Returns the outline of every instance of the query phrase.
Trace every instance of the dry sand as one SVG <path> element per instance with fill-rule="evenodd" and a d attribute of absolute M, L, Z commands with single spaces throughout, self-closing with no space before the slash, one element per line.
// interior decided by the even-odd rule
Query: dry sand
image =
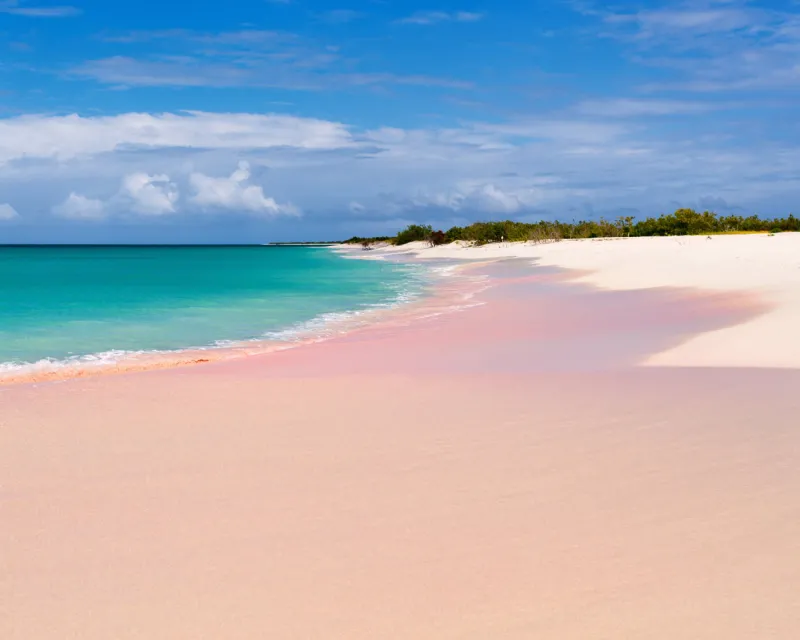
<path fill-rule="evenodd" d="M 747 323 L 700 335 L 674 349 L 656 355 L 645 364 L 667 366 L 800 367 L 800 339 L 795 338 L 800 322 L 800 233 L 782 233 L 773 235 L 763 234 L 602 239 L 557 242 L 549 244 L 509 243 L 470 247 L 460 244 L 429 248 L 422 243 L 377 250 L 375 254 L 410 253 L 420 258 L 486 259 L 509 257 L 535 259 L 536 264 L 574 270 L 577 281 L 608 289 L 633 290 L 660 287 L 690 287 L 714 291 L 749 291 L 757 295 L 773 309 Z"/>
<path fill-rule="evenodd" d="M 11 640 L 347 639 L 711 639 L 797 638 L 800 627 L 800 371 L 785 369 L 642 367 L 638 365 L 709 332 L 731 331 L 775 313 L 760 288 L 745 294 L 723 287 L 708 295 L 678 288 L 619 292 L 563 283 L 564 274 L 538 275 L 511 263 L 481 267 L 491 284 L 467 310 L 412 321 L 400 318 L 332 340 L 272 354 L 190 368 L 0 388 L 0 638 Z"/>

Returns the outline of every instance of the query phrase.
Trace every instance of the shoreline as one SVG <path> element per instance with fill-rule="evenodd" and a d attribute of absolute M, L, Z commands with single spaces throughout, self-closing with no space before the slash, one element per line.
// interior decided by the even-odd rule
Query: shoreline
<path fill-rule="evenodd" d="M 333 314 L 326 313 L 286 329 L 270 332 L 276 334 L 293 334 L 297 338 L 281 340 L 276 338 L 240 340 L 219 340 L 230 344 L 217 346 L 195 347 L 163 351 L 148 351 L 125 353 L 114 360 L 105 362 L 80 360 L 73 363 L 68 360 L 44 361 L 20 364 L 8 369 L 0 369 L 0 387 L 13 385 L 45 383 L 173 369 L 231 361 L 269 354 L 314 344 L 342 335 L 358 331 L 370 326 L 395 321 L 408 321 L 417 317 L 426 317 L 430 312 L 445 313 L 457 310 L 461 301 L 467 299 L 480 289 L 469 277 L 460 277 L 460 286 L 453 287 L 452 280 L 445 282 L 445 276 L 436 276 L 429 270 L 427 289 L 411 300 L 393 300 L 380 305 Z M 455 273 L 463 271 L 454 260 L 451 271 Z M 104 354 L 91 354 L 80 358 L 90 358 Z M 330 315 L 345 316 L 333 319 L 325 317 Z M 350 257 L 334 249 L 344 259 Z M 321 325 L 315 329 L 309 329 L 310 325 Z"/>
<path fill-rule="evenodd" d="M 694 292 L 698 297 L 740 293 L 750 297 L 749 305 L 759 306 L 760 312 L 745 323 L 695 335 L 682 344 L 651 356 L 642 366 L 726 366 L 780 368 L 800 368 L 800 344 L 786 345 L 763 337 L 783 334 L 790 326 L 800 324 L 800 233 L 771 236 L 764 234 L 715 236 L 723 241 L 712 244 L 705 238 L 693 236 L 570 240 L 553 243 L 505 243 L 471 247 L 460 243 L 429 248 L 426 243 L 378 247 L 368 252 L 344 244 L 326 248 L 346 259 L 375 260 L 408 260 L 423 264 L 435 260 L 449 262 L 456 273 L 505 260 L 525 260 L 535 269 L 560 269 L 563 282 L 615 291 L 644 291 L 655 288 Z M 367 309 L 351 313 L 347 319 L 327 322 L 324 335 L 310 334 L 297 340 L 283 341 L 273 339 L 234 341 L 229 345 L 129 354 L 114 362 L 43 365 L 46 370 L 32 370 L 40 363 L 32 363 L 21 369 L 0 372 L 0 386 L 50 382 L 196 366 L 260 356 L 309 345 L 384 323 L 423 317 L 430 311 L 441 312 L 449 303 L 457 310 L 460 297 L 472 297 L 480 288 L 464 280 L 463 290 L 454 289 L 440 276 L 421 299 L 397 303 L 387 308 Z M 738 264 L 726 255 L 720 256 L 719 247 L 726 245 L 741 253 L 744 247 L 752 251 L 755 240 L 790 246 L 796 257 L 785 271 L 785 278 L 775 277 L 774 269 L 765 276 L 775 282 L 759 282 L 759 271 L 749 259 Z M 653 256 L 652 261 L 671 260 L 670 269 L 626 268 L 625 259 L 642 261 L 641 250 L 661 249 L 664 256 Z M 690 269 L 672 268 L 673 263 L 691 255 Z M 710 261 L 724 259 L 727 271 L 710 268 Z M 698 262 L 698 255 L 717 249 L 716 254 Z M 744 343 L 734 353 L 725 346 L 732 343 Z M 770 254 L 785 260 L 786 252 Z M 620 249 L 634 248 L 625 255 Z"/>

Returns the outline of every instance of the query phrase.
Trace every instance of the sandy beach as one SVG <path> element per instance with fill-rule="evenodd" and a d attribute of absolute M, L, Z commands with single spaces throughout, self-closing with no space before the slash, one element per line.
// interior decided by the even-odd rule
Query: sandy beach
<path fill-rule="evenodd" d="M 526 243 L 508 243 L 471 247 L 457 243 L 431 248 L 422 243 L 379 249 L 382 254 L 407 254 L 422 258 L 482 259 L 517 258 L 532 260 L 538 265 L 569 269 L 574 275 L 572 280 L 608 290 L 639 290 L 668 287 L 696 289 L 715 292 L 750 292 L 771 307 L 770 311 L 749 322 L 712 332 L 705 332 L 671 350 L 654 355 L 646 364 L 668 366 L 800 367 L 800 341 L 787 339 L 800 319 L 800 233 L 762 234 L 591 239 L 540 244 Z"/>
<path fill-rule="evenodd" d="M 0 637 L 12 640 L 309 639 L 711 639 L 796 638 L 800 630 L 800 368 L 800 234 L 562 242 L 545 245 L 377 249 L 369 257 L 451 258 L 476 262 L 466 267 L 467 280 L 482 283 L 450 313 L 441 304 L 462 286 L 456 278 L 431 300 L 431 313 L 397 314 L 336 338 L 287 350 L 187 367 L 0 387 Z"/>

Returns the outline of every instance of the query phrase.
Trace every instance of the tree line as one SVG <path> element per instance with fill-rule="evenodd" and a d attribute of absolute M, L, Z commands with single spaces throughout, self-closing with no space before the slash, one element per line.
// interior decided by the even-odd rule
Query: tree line
<path fill-rule="evenodd" d="M 558 221 L 519 222 L 510 220 L 478 222 L 463 227 L 455 226 L 446 231 L 436 230 L 430 225 L 411 224 L 394 236 L 386 236 L 370 238 L 354 237 L 345 242 L 366 245 L 381 241 L 401 245 L 416 241 L 423 241 L 433 245 L 447 244 L 456 241 L 465 241 L 478 244 L 501 242 L 551 242 L 566 239 L 580 239 L 614 237 L 702 235 L 731 233 L 778 232 L 800 232 L 800 220 L 791 214 L 784 218 L 762 218 L 756 215 L 746 217 L 735 215 L 721 216 L 713 212 L 700 212 L 683 208 L 669 214 L 638 220 L 633 216 L 621 216 L 612 221 L 604 218 L 567 223 Z"/>

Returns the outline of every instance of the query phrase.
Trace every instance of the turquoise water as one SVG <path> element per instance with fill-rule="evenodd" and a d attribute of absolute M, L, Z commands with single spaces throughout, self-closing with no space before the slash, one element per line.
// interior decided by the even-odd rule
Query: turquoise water
<path fill-rule="evenodd" d="M 0 371 L 42 361 L 113 360 L 126 352 L 167 351 L 189 348 L 221 346 L 229 342 L 270 338 L 289 338 L 299 332 L 321 330 L 329 321 L 370 308 L 393 305 L 418 295 L 424 286 L 424 275 L 418 266 L 372 261 L 345 259 L 326 248 L 286 247 L 0 247 Z"/>

